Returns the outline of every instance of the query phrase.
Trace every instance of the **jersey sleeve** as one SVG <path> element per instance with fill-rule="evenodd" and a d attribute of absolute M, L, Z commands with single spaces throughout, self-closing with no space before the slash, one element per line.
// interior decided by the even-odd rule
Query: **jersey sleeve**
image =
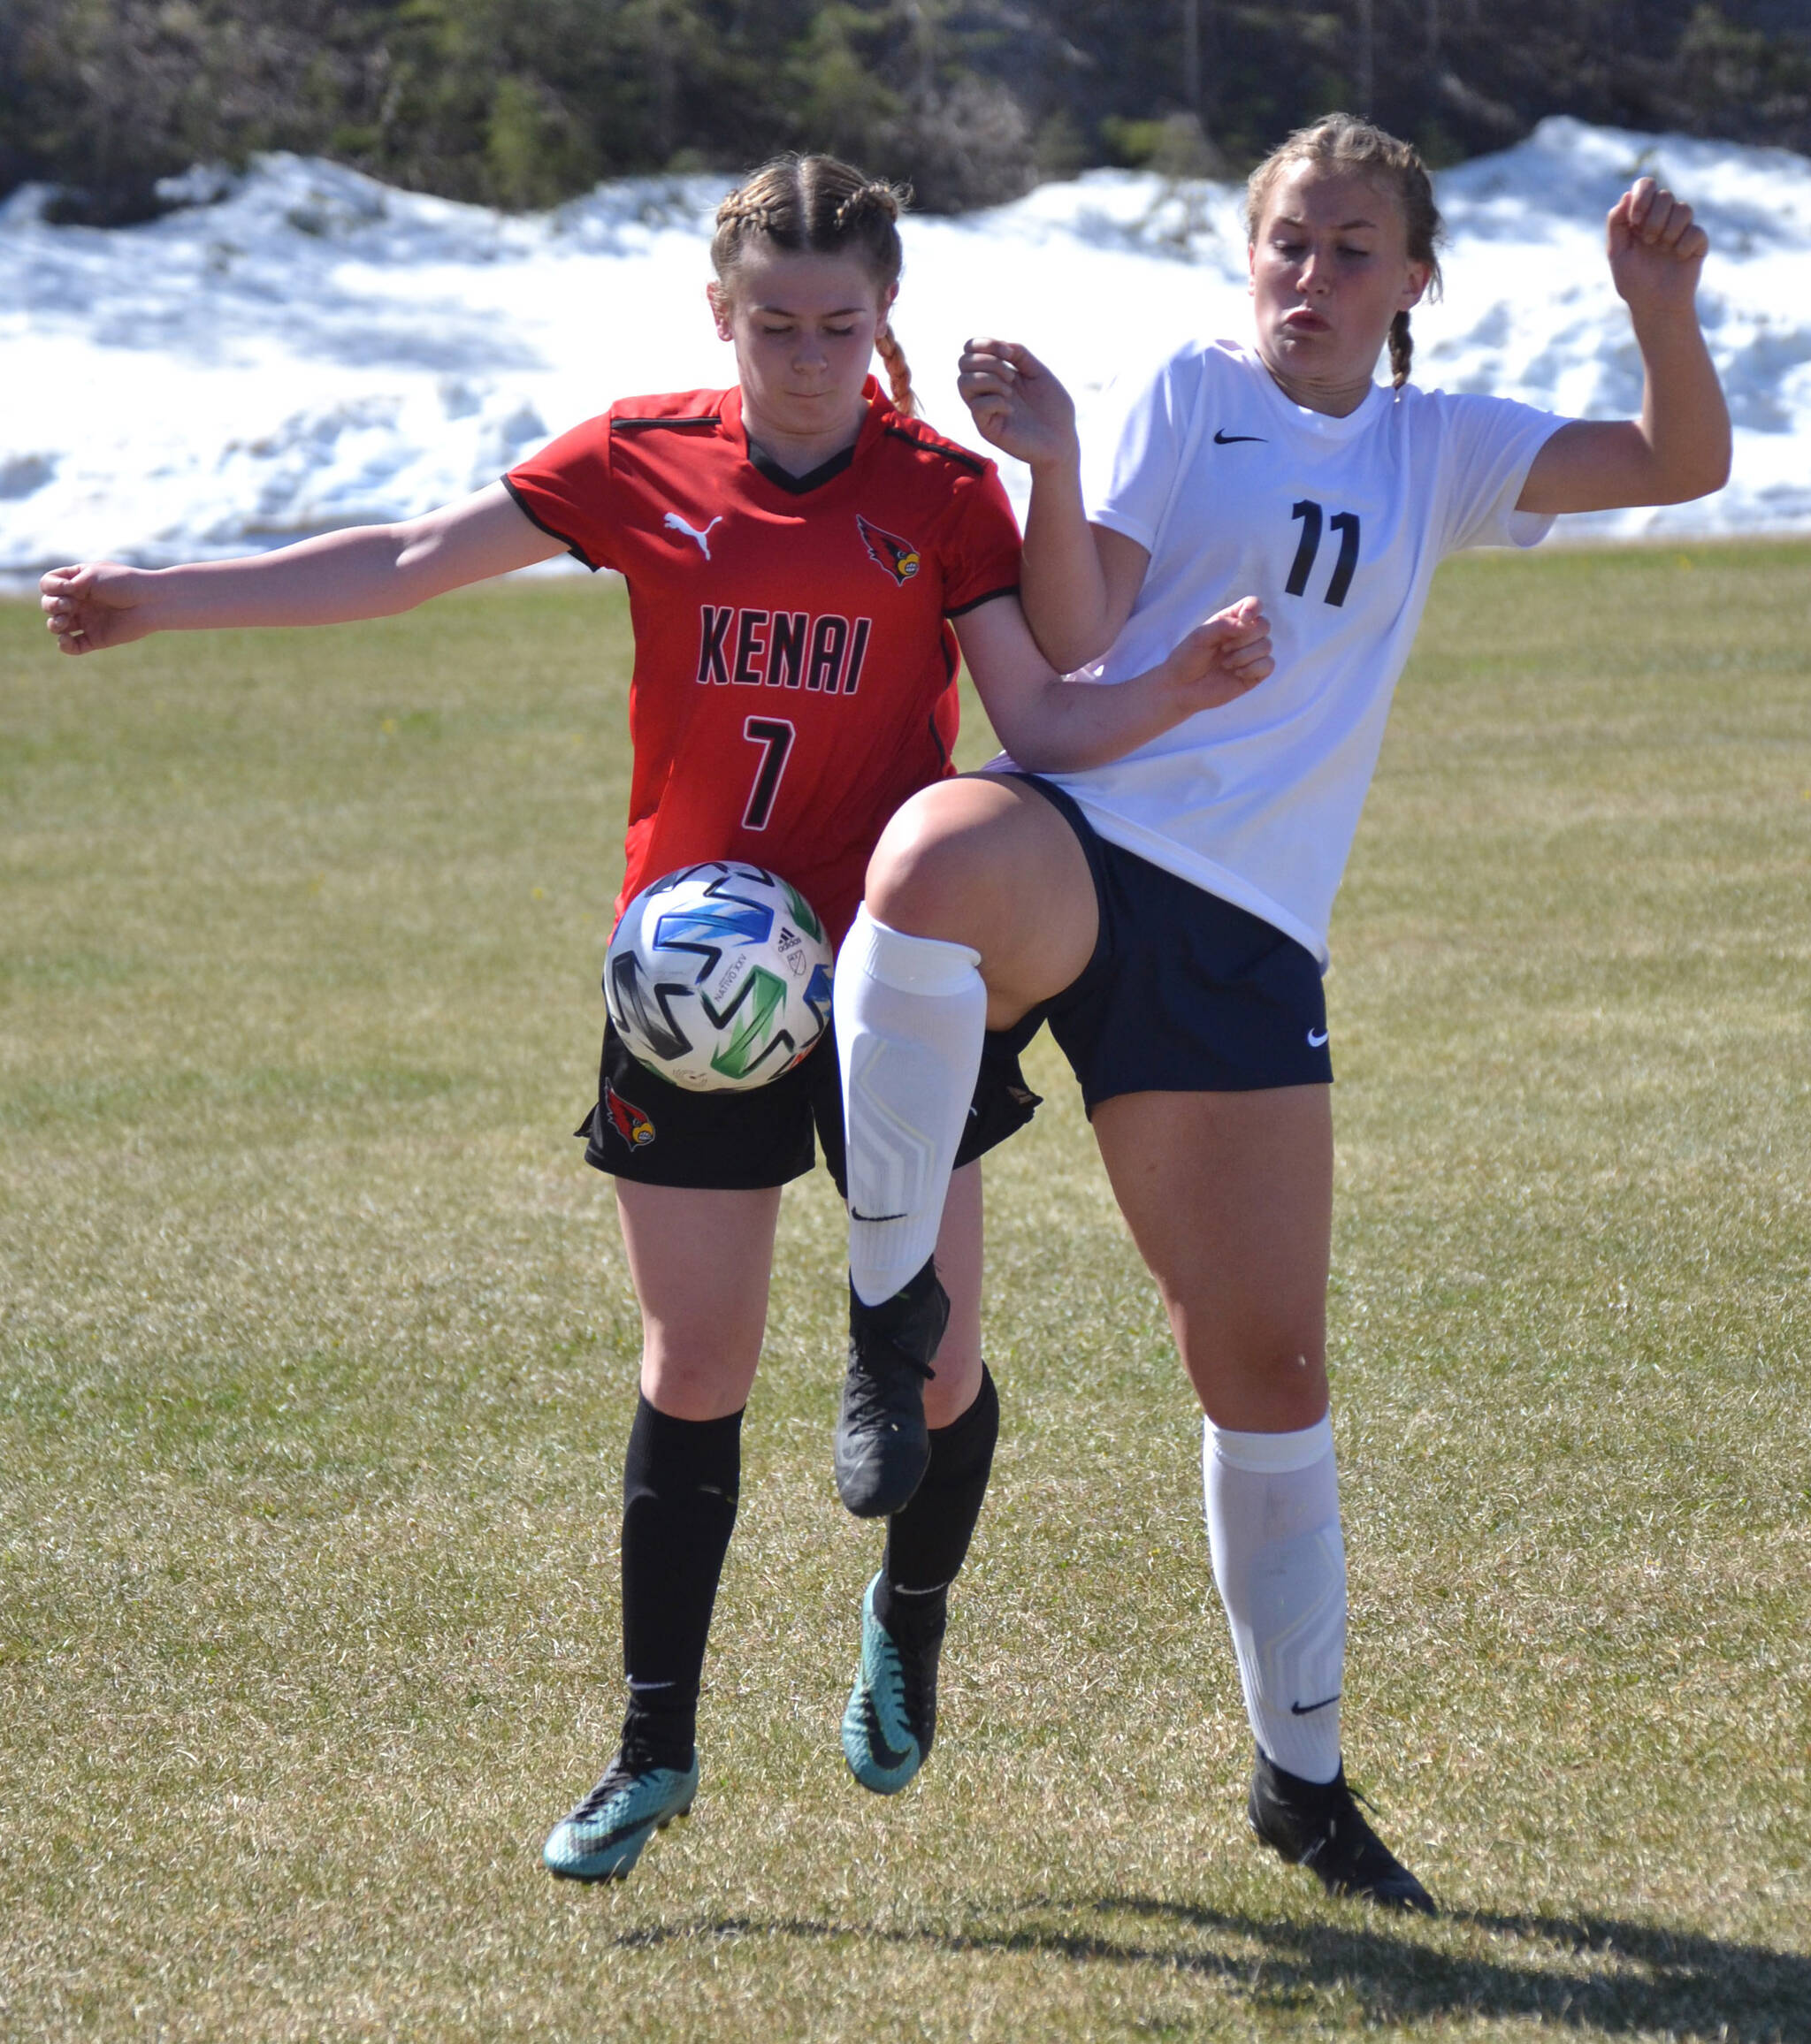
<path fill-rule="evenodd" d="M 996 467 L 989 461 L 981 476 L 965 481 L 956 493 L 955 514 L 946 532 L 944 568 L 944 606 L 945 616 L 956 617 L 998 597 L 1017 593 L 1020 587 L 1021 541 L 1018 526 Z"/>
<path fill-rule="evenodd" d="M 1118 531 L 1152 553 L 1185 456 L 1195 378 L 1187 374 L 1195 358 L 1192 350 L 1170 357 L 1146 381 L 1109 387 L 1097 430 L 1086 438 L 1082 476 L 1084 501 L 1089 521 Z"/>
<path fill-rule="evenodd" d="M 568 431 L 508 471 L 501 480 L 518 507 L 539 529 L 563 543 L 576 558 L 592 570 L 614 567 L 614 535 L 620 528 L 620 486 L 612 473 L 610 422 L 605 414 Z"/>
<path fill-rule="evenodd" d="M 1537 545 L 1552 528 L 1553 515 L 1519 512 L 1515 507 L 1539 450 L 1567 419 L 1512 400 L 1481 395 L 1438 393 L 1445 415 L 1441 445 L 1441 554 L 1472 547 L 1506 545 L 1524 548 Z"/>

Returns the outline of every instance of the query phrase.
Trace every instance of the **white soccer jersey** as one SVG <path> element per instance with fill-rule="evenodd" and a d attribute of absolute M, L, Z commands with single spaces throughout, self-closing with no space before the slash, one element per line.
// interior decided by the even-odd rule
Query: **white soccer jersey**
<path fill-rule="evenodd" d="M 1260 597 L 1272 622 L 1276 672 L 1238 701 L 1199 714 L 1112 764 L 1047 777 L 1070 792 L 1102 836 L 1266 919 L 1326 960 L 1327 923 L 1379 751 L 1393 687 L 1408 655 L 1438 561 L 1468 545 L 1537 544 L 1552 520 L 1513 510 L 1536 453 L 1563 419 L 1494 397 L 1377 386 L 1353 414 L 1338 418 L 1300 408 L 1286 397 L 1253 353 L 1230 342 L 1193 342 L 1173 354 L 1132 403 L 1116 448 L 1089 464 L 1089 516 L 1150 550 L 1149 569 L 1127 623 L 1095 672 L 1108 684 L 1152 668 L 1204 618 L 1249 593 Z"/>

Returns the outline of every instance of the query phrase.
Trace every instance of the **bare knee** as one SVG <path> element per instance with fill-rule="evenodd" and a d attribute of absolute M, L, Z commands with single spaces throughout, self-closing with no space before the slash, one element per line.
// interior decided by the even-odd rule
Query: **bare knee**
<path fill-rule="evenodd" d="M 1183 1361 L 1205 1415 L 1219 1427 L 1257 1432 L 1291 1432 L 1316 1424 L 1328 1408 L 1328 1385 L 1322 1350 L 1318 1341 L 1306 1340 L 1269 1345 L 1257 1350 L 1229 1354 L 1219 1348 L 1204 1355 L 1194 1346 L 1183 1349 Z"/>
<path fill-rule="evenodd" d="M 740 1410 L 746 1404 L 758 1363 L 760 1343 L 692 1338 L 647 1329 L 640 1369 L 640 1392 L 658 1410 L 673 1418 L 690 1421 L 714 1420 Z"/>
<path fill-rule="evenodd" d="M 866 905 L 875 919 L 906 934 L 969 945 L 978 951 L 990 991 L 989 1026 L 997 1027 L 1069 983 L 1086 963 L 1096 941 L 1097 915 L 1088 861 L 1073 831 L 1051 803 L 1021 783 L 981 774 L 943 782 L 913 797 L 890 822 L 868 866 Z"/>
<path fill-rule="evenodd" d="M 983 932 L 977 927 L 984 909 L 990 863 L 985 851 L 986 823 L 959 782 L 947 782 L 920 792 L 897 812 L 882 835 L 867 867 L 865 903 L 870 914 L 887 926 L 911 934 L 976 944 Z"/>

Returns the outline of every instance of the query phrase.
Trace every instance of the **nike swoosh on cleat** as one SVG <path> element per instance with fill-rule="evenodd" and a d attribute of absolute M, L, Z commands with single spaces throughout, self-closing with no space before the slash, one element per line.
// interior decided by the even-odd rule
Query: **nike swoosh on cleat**
<path fill-rule="evenodd" d="M 1335 1692 L 1333 1696 L 1316 1703 L 1305 1705 L 1294 1702 L 1290 1706 L 1292 1714 L 1300 1715 L 1311 1714 L 1340 1702 L 1341 1692 Z"/>
<path fill-rule="evenodd" d="M 1267 445 L 1266 437 L 1248 435 L 1228 435 L 1222 430 L 1217 430 L 1213 439 L 1218 445 L 1226 445 L 1242 442 L 1256 442 Z"/>
<path fill-rule="evenodd" d="M 864 1726 L 870 1754 L 883 1770 L 890 1772 L 906 1764 L 911 1758 L 910 1749 L 895 1749 L 888 1745 L 873 1698 L 870 1695 L 864 1698 Z"/>
<path fill-rule="evenodd" d="M 849 1210 L 852 1220 L 872 1224 L 877 1224 L 907 1217 L 906 1214 L 901 1213 L 870 1216 L 862 1214 L 852 1205 Z"/>

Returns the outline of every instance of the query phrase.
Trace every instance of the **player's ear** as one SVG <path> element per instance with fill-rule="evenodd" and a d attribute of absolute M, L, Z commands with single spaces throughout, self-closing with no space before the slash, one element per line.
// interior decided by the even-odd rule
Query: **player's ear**
<path fill-rule="evenodd" d="M 733 341 L 732 303 L 728 290 L 720 280 L 713 280 L 707 285 L 707 298 L 711 309 L 718 338 L 724 342 Z"/>
<path fill-rule="evenodd" d="M 1404 312 L 1412 310 L 1421 301 L 1426 291 L 1433 274 L 1432 265 L 1425 261 L 1411 261 L 1408 263 L 1404 287 L 1397 301 L 1397 309 Z"/>
<path fill-rule="evenodd" d="M 899 282 L 896 279 L 885 286 L 880 295 L 879 309 L 882 323 L 885 324 L 887 317 L 897 300 L 899 289 Z"/>

